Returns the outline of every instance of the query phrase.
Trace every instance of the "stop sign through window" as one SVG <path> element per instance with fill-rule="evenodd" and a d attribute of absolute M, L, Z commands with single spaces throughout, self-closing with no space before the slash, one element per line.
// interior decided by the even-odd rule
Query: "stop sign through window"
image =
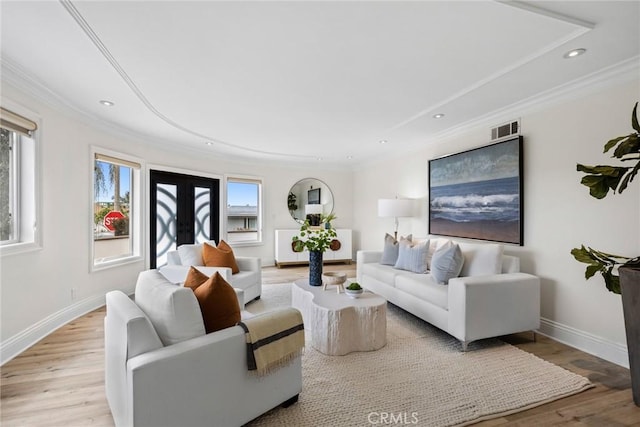
<path fill-rule="evenodd" d="M 115 226 L 114 228 L 113 222 L 114 220 L 119 219 L 125 218 L 125 215 L 123 214 L 119 211 L 110 211 L 110 212 L 106 214 L 103 221 L 104 227 L 110 231 L 115 231 Z"/>

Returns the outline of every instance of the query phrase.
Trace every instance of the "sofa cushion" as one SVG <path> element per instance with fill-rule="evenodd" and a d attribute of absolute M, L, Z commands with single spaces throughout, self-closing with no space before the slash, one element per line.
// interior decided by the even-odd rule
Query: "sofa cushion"
<path fill-rule="evenodd" d="M 396 288 L 414 296 L 420 299 L 431 303 L 444 309 L 448 309 L 448 287 L 442 284 L 437 284 L 431 274 L 415 275 L 401 275 L 396 278 Z"/>
<path fill-rule="evenodd" d="M 135 290 L 135 302 L 151 321 L 162 342 L 165 346 L 173 344 L 205 334 L 205 329 L 198 301 L 191 289 L 182 287 L 171 283 L 161 274 L 156 270 L 147 270 L 139 274 Z"/>
<path fill-rule="evenodd" d="M 401 273 L 401 270 L 397 270 L 391 266 L 383 265 L 376 263 L 365 263 L 357 266 L 362 269 L 362 274 L 373 277 L 380 281 L 393 287 L 395 286 L 395 277 Z"/>
<path fill-rule="evenodd" d="M 428 273 L 427 259 L 427 255 L 429 248 L 429 240 L 414 244 L 410 241 L 402 238 L 399 243 L 399 250 L 398 259 L 393 268 L 410 271 L 416 273 Z"/>
<path fill-rule="evenodd" d="M 449 279 L 456 277 L 459 275 L 465 260 L 463 256 L 459 245 L 450 241 L 449 241 L 435 251 L 431 263 L 431 273 L 434 279 L 438 283 L 448 283 Z"/>
<path fill-rule="evenodd" d="M 178 246 L 177 250 L 180 257 L 180 261 L 182 265 L 195 266 L 201 266 L 205 265 L 203 259 L 203 244 L 184 244 L 179 246 Z"/>
<path fill-rule="evenodd" d="M 195 285 L 191 288 L 199 303 L 205 327 L 206 333 L 210 333 L 236 325 L 241 319 L 240 309 L 236 293 L 231 285 L 224 280 L 220 274 L 216 272 L 202 284 Z"/>
<path fill-rule="evenodd" d="M 485 244 L 459 243 L 464 259 L 464 263 L 460 275 L 464 277 L 475 276 L 493 275 L 501 273 L 502 267 L 503 245 L 499 244 Z"/>
<path fill-rule="evenodd" d="M 235 274 L 239 272 L 239 268 L 236 262 L 233 251 L 229 245 L 223 240 L 221 240 L 217 247 L 212 246 L 206 242 L 203 246 L 203 259 L 206 267 L 228 267 L 232 269 L 232 273 Z"/>

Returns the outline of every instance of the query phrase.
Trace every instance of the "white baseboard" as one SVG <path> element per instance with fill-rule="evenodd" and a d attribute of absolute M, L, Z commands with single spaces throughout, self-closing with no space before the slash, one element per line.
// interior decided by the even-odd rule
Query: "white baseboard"
<path fill-rule="evenodd" d="M 545 318 L 541 318 L 541 322 L 540 329 L 536 332 L 549 337 L 557 341 L 598 357 L 629 369 L 629 361 L 628 357 L 627 346 L 612 342 L 602 338 L 554 321 Z"/>
<path fill-rule="evenodd" d="M 0 343 L 0 366 L 11 360 L 24 351 L 36 343 L 56 330 L 77 318 L 104 305 L 105 303 L 105 295 L 98 295 L 77 302 L 49 316 L 10 338 Z"/>

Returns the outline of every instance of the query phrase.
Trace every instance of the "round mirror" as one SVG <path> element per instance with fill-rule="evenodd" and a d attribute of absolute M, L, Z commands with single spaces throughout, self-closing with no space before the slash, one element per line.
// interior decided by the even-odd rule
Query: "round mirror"
<path fill-rule="evenodd" d="M 333 194 L 328 186 L 323 182 L 317 179 L 311 178 L 306 178 L 299 181 L 292 186 L 287 197 L 287 207 L 293 219 L 298 223 L 302 224 L 308 215 L 317 215 L 319 214 L 328 215 L 333 212 L 334 204 Z"/>

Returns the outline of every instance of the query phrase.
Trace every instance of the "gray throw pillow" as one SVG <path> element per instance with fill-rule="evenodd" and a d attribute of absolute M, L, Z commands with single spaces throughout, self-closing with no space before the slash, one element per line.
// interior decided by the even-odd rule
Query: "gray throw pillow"
<path fill-rule="evenodd" d="M 394 237 L 387 233 L 386 232 L 384 240 L 384 245 L 382 255 L 379 263 L 385 265 L 389 265 L 394 266 L 398 259 L 399 243 Z M 406 239 L 404 240 L 412 241 L 412 235 L 408 235 L 407 237 L 401 237 L 401 240 Z"/>
<path fill-rule="evenodd" d="M 393 268 L 410 271 L 416 273 L 428 273 L 427 259 L 427 255 L 429 247 L 429 240 L 414 244 L 410 241 L 401 239 L 399 243 L 399 250 L 398 259 Z"/>
<path fill-rule="evenodd" d="M 435 281 L 440 284 L 448 284 L 449 279 L 457 277 L 460 273 L 464 262 L 464 258 L 459 245 L 450 241 L 437 249 L 431 260 L 431 274 Z"/>

